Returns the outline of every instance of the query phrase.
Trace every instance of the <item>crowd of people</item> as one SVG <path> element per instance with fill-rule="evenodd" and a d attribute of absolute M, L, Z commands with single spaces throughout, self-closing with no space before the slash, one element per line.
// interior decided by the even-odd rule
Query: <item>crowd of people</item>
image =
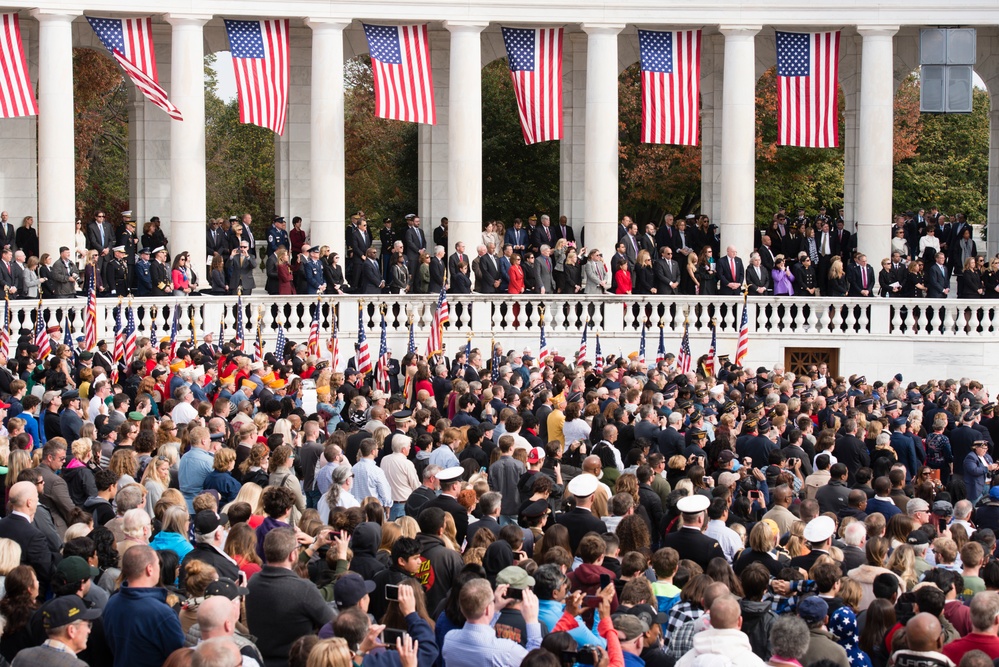
<path fill-rule="evenodd" d="M 614 249 L 586 248 L 564 215 L 554 224 L 548 215 L 515 218 L 508 229 L 501 220 L 488 220 L 474 253 L 463 241 L 448 242 L 448 219 L 443 217 L 428 239 L 419 216 L 410 213 L 399 225 L 390 218 L 382 219 L 378 245 L 363 211 L 352 216 L 346 231 L 346 264 L 328 245 L 311 245 L 299 217 L 292 218 L 290 230 L 284 217 L 275 215 L 267 232 L 265 257 L 257 256 L 250 214 L 210 219 L 206 233 L 207 267 L 192 267 L 188 251 L 172 253 L 157 216 L 144 224 L 141 236 L 129 210 L 116 226 L 100 211 L 88 225 L 77 218 L 73 245 L 60 246 L 60 256 L 38 255 L 38 237 L 29 216 L 16 231 L 4 212 L 0 214 L 0 239 L 5 243 L 0 263 L 0 281 L 12 298 L 66 297 L 85 292 L 92 283 L 98 296 L 181 296 L 197 293 L 220 295 L 252 292 L 257 286 L 254 273 L 259 267 L 265 274 L 264 290 L 271 295 L 316 294 L 436 294 L 446 287 L 450 293 L 516 294 L 735 295 L 745 288 L 750 296 L 800 296 L 948 298 L 954 281 L 958 298 L 999 298 L 999 259 L 980 259 L 973 231 L 962 213 L 951 218 L 934 208 L 899 214 L 891 227 L 891 256 L 882 258 L 879 273 L 858 248 L 855 235 L 845 229 L 842 209 L 834 219 L 821 206 L 812 218 L 801 208 L 793 218 L 781 207 L 768 227 L 756 230 L 754 248 L 744 261 L 736 247 L 721 248 L 719 231 L 706 215 L 664 216 L 660 224 L 638 225 L 627 215 L 619 222 Z"/>
<path fill-rule="evenodd" d="M 999 419 L 982 383 L 974 379 L 910 381 L 833 375 L 821 364 L 796 375 L 783 367 L 744 369 L 721 357 L 716 376 L 678 372 L 673 356 L 648 366 L 635 355 L 607 358 L 600 369 L 552 355 L 540 362 L 527 350 L 475 350 L 433 363 L 409 353 L 393 368 L 389 393 L 349 366 L 341 373 L 311 359 L 295 341 L 255 362 L 231 341 L 169 348 L 140 338 L 135 356 L 114 377 L 101 356 L 57 354 L 63 386 L 40 384 L 27 368 L 36 350 L 29 335 L 19 339 L 12 359 L 0 358 L 0 472 L 6 495 L 0 527 L 0 660 L 16 666 L 419 667 L 694 667 L 770 665 L 774 667 L 988 667 L 999 655 L 999 563 L 995 558 L 999 495 L 994 455 Z M 301 379 L 315 380 L 314 401 Z"/>

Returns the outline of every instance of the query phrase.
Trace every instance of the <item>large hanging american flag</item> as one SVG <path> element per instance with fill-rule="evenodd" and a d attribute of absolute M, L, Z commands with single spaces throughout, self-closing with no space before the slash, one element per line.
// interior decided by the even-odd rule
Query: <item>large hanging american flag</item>
<path fill-rule="evenodd" d="M 133 358 L 136 350 L 137 334 L 134 313 L 130 303 L 126 312 L 126 319 L 124 343 L 124 360 L 127 365 Z"/>
<path fill-rule="evenodd" d="M 391 26 L 363 24 L 370 52 L 374 83 L 376 117 L 435 125 L 436 118 L 427 24 Z"/>
<path fill-rule="evenodd" d="M 14 13 L 0 14 L 2 22 L 2 42 L 0 42 L 0 67 L 4 76 L 0 77 L 0 117 L 7 118 L 38 115 L 38 107 L 31 81 L 22 43 L 18 15 Z"/>
<path fill-rule="evenodd" d="M 838 146 L 838 68 L 840 32 L 798 33 L 776 31 L 778 118 L 778 145 L 825 148 Z"/>
<path fill-rule="evenodd" d="M 520 28 L 502 28 L 525 144 L 530 144 L 561 139 L 563 127 L 562 118 L 562 58 L 563 28 L 526 29 Z"/>
<path fill-rule="evenodd" d="M 375 387 L 379 389 L 387 394 L 391 393 L 391 387 L 388 368 L 389 364 L 388 356 L 387 333 L 387 325 L 384 311 L 381 312 L 380 335 L 379 353 L 376 368 L 376 374 Z"/>
<path fill-rule="evenodd" d="M 94 265 L 88 284 L 88 296 L 85 313 L 84 322 L 84 339 L 82 349 L 86 351 L 91 351 L 96 347 L 97 337 L 96 331 L 97 325 L 97 309 L 96 304 L 97 300 L 95 283 L 96 271 L 96 265 Z"/>
<path fill-rule="evenodd" d="M 170 337 L 170 355 L 171 359 L 175 358 L 177 348 L 179 343 L 178 338 L 180 327 L 180 313 L 181 309 L 179 305 L 175 304 L 173 307 L 173 312 Z"/>
<path fill-rule="evenodd" d="M 312 321 L 311 321 L 307 345 L 308 355 L 320 356 L 320 335 L 319 331 L 320 325 L 321 306 L 318 300 L 314 307 Z"/>
<path fill-rule="evenodd" d="M 158 78 L 152 33 L 152 17 L 118 19 L 114 18 L 87 17 L 88 21 L 101 41 L 139 89 L 152 103 L 163 110 L 174 120 L 183 120 L 181 112 L 169 101 L 167 93 L 158 83 Z"/>
<path fill-rule="evenodd" d="M 427 356 L 429 360 L 436 356 L 443 353 L 443 325 L 449 321 L 449 309 L 447 298 L 446 290 L 443 286 L 439 295 L 436 310 L 433 317 L 427 347 Z"/>
<path fill-rule="evenodd" d="M 749 335 L 748 312 L 748 300 L 744 295 L 744 302 L 737 345 L 734 362 L 736 366 L 741 366 L 743 359 L 748 355 Z"/>
<path fill-rule="evenodd" d="M 3 327 L 0 331 L 0 355 L 2 355 L 5 360 L 9 357 L 10 345 L 10 307 L 9 296 L 5 291 L 5 309 Z"/>
<path fill-rule="evenodd" d="M 677 366 L 680 373 L 686 373 L 690 371 L 692 363 L 691 352 L 689 341 L 689 326 L 685 321 L 684 330 L 681 342 L 680 350 L 677 359 Z"/>
<path fill-rule="evenodd" d="M 42 301 L 40 298 L 36 312 L 35 335 L 34 343 L 38 350 L 38 359 L 43 360 L 47 358 L 51 352 L 51 344 L 43 314 L 42 305 Z"/>
<path fill-rule="evenodd" d="M 660 362 L 665 361 L 666 357 L 666 352 L 664 332 L 664 325 L 660 320 L 659 329 L 659 340 L 656 359 L 657 364 Z"/>
<path fill-rule="evenodd" d="M 372 372 L 372 361 L 365 331 L 364 312 L 364 305 L 359 303 L 358 338 L 358 346 L 356 358 L 356 369 L 361 375 Z"/>
<path fill-rule="evenodd" d="M 586 358 L 587 348 L 587 339 L 589 324 L 585 324 L 583 328 L 579 348 L 576 353 L 575 358 L 575 365 L 578 366 L 584 362 Z"/>
<path fill-rule="evenodd" d="M 595 355 L 594 370 L 597 375 L 599 375 L 603 373 L 604 359 L 601 350 L 599 333 L 595 333 Z"/>
<path fill-rule="evenodd" d="M 642 143 L 697 145 L 699 124 L 699 95 L 701 40 L 701 30 L 677 31 L 659 31 L 639 30 L 642 101 Z"/>
<path fill-rule="evenodd" d="M 225 24 L 234 68 L 240 111 L 240 123 L 253 124 L 270 129 L 279 135 L 283 134 L 286 120 L 289 83 L 289 23 L 288 19 L 262 20 L 226 20 Z"/>
<path fill-rule="evenodd" d="M 647 328 L 647 323 L 643 321 L 641 333 L 639 350 L 638 357 L 639 362 L 643 364 L 646 363 L 646 350 Z"/>

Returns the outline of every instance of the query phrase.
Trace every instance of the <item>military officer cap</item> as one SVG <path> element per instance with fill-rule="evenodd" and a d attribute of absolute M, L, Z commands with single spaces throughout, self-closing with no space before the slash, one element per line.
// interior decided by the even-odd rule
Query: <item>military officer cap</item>
<path fill-rule="evenodd" d="M 113 252 L 120 252 L 124 253 L 126 251 L 124 245 L 119 245 L 112 248 Z"/>
<path fill-rule="evenodd" d="M 447 482 L 459 479 L 465 472 L 464 468 L 460 466 L 453 466 L 445 469 L 437 473 L 436 477 L 441 481 Z"/>
<path fill-rule="evenodd" d="M 687 514 L 695 514 L 707 510 L 711 502 L 707 497 L 700 494 L 693 494 L 680 499 L 677 503 L 677 509 L 681 512 Z"/>
<path fill-rule="evenodd" d="M 825 541 L 835 533 L 836 528 L 835 523 L 830 517 L 824 516 L 820 516 L 809 521 L 804 530 L 803 536 L 806 541 L 812 543 L 820 543 Z"/>
<path fill-rule="evenodd" d="M 573 478 L 568 485 L 568 492 L 574 496 L 582 498 L 593 495 L 598 487 L 599 481 L 595 475 L 584 473 Z"/>

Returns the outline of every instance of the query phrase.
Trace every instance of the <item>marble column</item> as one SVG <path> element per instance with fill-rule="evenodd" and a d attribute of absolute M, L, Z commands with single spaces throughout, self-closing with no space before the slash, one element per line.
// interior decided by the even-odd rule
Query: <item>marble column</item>
<path fill-rule="evenodd" d="M 893 36 L 898 30 L 898 26 L 885 26 L 869 27 L 859 26 L 858 31 L 862 38 L 861 70 L 855 193 L 856 197 L 857 245 L 875 264 L 890 254 L 890 236 L 888 230 L 892 220 L 893 116 L 894 85 L 893 80 Z"/>
<path fill-rule="evenodd" d="M 618 115 L 618 35 L 624 26 L 620 24 L 583 24 L 582 29 L 587 35 L 587 62 L 585 108 L 584 187 L 584 211 L 585 237 L 587 248 L 599 248 L 607 258 L 612 254 L 617 238 L 619 184 Z"/>
<path fill-rule="evenodd" d="M 310 117 L 311 131 L 310 166 L 311 178 L 311 240 L 313 244 L 328 245 L 341 257 L 340 266 L 344 265 L 345 251 L 345 210 L 344 103 L 344 56 L 343 33 L 350 21 L 344 21 L 309 18 L 306 23 L 312 30 L 311 107 Z"/>
<path fill-rule="evenodd" d="M 38 226 L 40 251 L 57 258 L 59 246 L 67 245 L 72 248 L 75 214 L 74 102 L 73 96 L 72 21 L 81 13 L 72 11 L 36 9 L 31 13 L 39 24 L 38 108 Z"/>
<path fill-rule="evenodd" d="M 447 21 L 444 26 L 450 33 L 450 45 L 448 113 L 448 168 L 447 189 L 449 226 L 447 256 L 453 252 L 454 244 L 460 241 L 465 243 L 465 252 L 474 257 L 476 246 L 481 243 L 482 221 L 482 134 L 481 99 L 481 32 L 489 25 L 484 22 Z"/>
<path fill-rule="evenodd" d="M 719 31 L 725 36 L 722 102 L 721 171 L 721 199 L 718 220 L 721 237 L 722 253 L 728 245 L 734 245 L 745 260 L 753 248 L 753 236 L 755 221 L 755 82 L 755 38 L 762 26 L 721 26 Z"/>
<path fill-rule="evenodd" d="M 202 285 L 207 286 L 208 273 L 206 263 L 206 235 L 207 207 L 206 202 L 204 44 L 203 26 L 212 16 L 206 15 L 168 14 L 165 18 L 171 25 L 171 100 L 183 114 L 184 121 L 171 121 L 170 136 L 170 188 L 171 214 L 168 234 L 174 254 L 182 249 L 190 254 L 190 265 L 198 274 Z"/>

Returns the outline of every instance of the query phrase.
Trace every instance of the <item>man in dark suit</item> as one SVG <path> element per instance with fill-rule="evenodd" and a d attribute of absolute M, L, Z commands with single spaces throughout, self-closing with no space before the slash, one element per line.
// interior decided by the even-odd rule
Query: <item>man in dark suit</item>
<path fill-rule="evenodd" d="M 203 336 L 203 343 L 197 348 L 201 353 L 207 357 L 214 359 L 220 354 L 220 347 L 214 343 L 213 333 L 209 332 L 205 332 Z"/>
<path fill-rule="evenodd" d="M 368 248 L 366 258 L 362 262 L 359 279 L 357 293 L 362 294 L 380 294 L 385 282 L 382 277 L 379 265 L 377 259 L 377 250 L 373 248 Z"/>
<path fill-rule="evenodd" d="M 875 289 L 874 268 L 868 265 L 866 255 L 860 254 L 858 257 L 858 264 L 851 266 L 848 274 L 848 278 L 850 285 L 850 296 L 857 297 L 868 297 L 873 296 Z"/>
<path fill-rule="evenodd" d="M 430 259 L 429 272 L 430 277 L 428 291 L 431 294 L 439 294 L 445 282 L 444 249 L 444 245 L 437 245 L 434 256 Z"/>
<path fill-rule="evenodd" d="M 843 220 L 836 221 L 836 228 L 831 235 L 831 246 L 832 254 L 841 256 L 845 261 L 849 259 L 853 248 L 852 243 L 852 237 L 851 233 L 845 230 Z"/>
<path fill-rule="evenodd" d="M 937 252 L 935 258 L 935 264 L 924 269 L 927 289 L 927 298 L 947 298 L 949 293 L 950 273 L 946 263 L 946 255 L 942 252 Z"/>
<path fill-rule="evenodd" d="M 0 537 L 10 539 L 19 544 L 21 548 L 21 563 L 32 567 L 43 587 L 50 580 L 61 557 L 58 551 L 51 549 L 43 533 L 34 525 L 33 520 L 38 508 L 39 499 L 38 486 L 28 481 L 14 483 L 10 490 L 10 514 L 0 521 Z"/>
<path fill-rule="evenodd" d="M 474 271 L 476 279 L 475 284 L 475 291 L 484 294 L 491 294 L 495 293 L 500 279 L 498 264 L 495 257 L 487 252 L 486 246 L 482 245 L 477 247 L 478 257 L 473 262 L 475 265 Z"/>
<path fill-rule="evenodd" d="M 742 260 L 737 255 L 737 249 L 731 245 L 726 248 L 726 257 L 719 260 L 717 264 L 718 270 L 721 295 L 740 295 L 743 283 L 745 282 L 745 272 Z"/>
<path fill-rule="evenodd" d="M 791 567 L 800 568 L 807 572 L 821 555 L 827 555 L 832 544 L 832 539 L 835 532 L 835 522 L 830 518 L 823 515 L 809 521 L 804 530 L 804 538 L 811 550 L 808 554 L 793 558 L 790 562 Z"/>
<path fill-rule="evenodd" d="M 0 214 L 0 247 L 8 247 L 12 250 L 17 248 L 15 240 L 16 232 L 13 226 L 9 221 L 9 213 L 3 210 Z"/>
<path fill-rule="evenodd" d="M 673 258 L 673 252 L 671 248 L 665 246 L 660 249 L 660 256 L 653 264 L 654 286 L 657 295 L 676 295 L 680 280 L 680 269 L 678 264 Z"/>
<path fill-rule="evenodd" d="M 348 281 L 351 286 L 358 286 L 361 270 L 366 257 L 366 253 L 372 244 L 372 238 L 368 230 L 367 220 L 358 217 L 355 223 L 347 230 L 347 265 Z"/>
<path fill-rule="evenodd" d="M 575 242 L 575 237 L 573 228 L 569 224 L 566 216 L 560 216 L 559 223 L 555 230 L 555 238 L 556 240 L 563 238 L 568 242 Z"/>
<path fill-rule="evenodd" d="M 227 256 L 230 250 L 227 234 L 220 228 L 220 219 L 212 219 L 206 234 L 206 251 L 210 257 L 216 254 Z"/>
<path fill-rule="evenodd" d="M 646 232 L 639 237 L 639 247 L 649 252 L 650 256 L 654 258 L 656 255 L 656 247 L 657 249 L 655 238 L 656 230 L 654 224 L 650 223 L 646 225 Z"/>
<path fill-rule="evenodd" d="M 116 238 L 112 225 L 106 220 L 105 215 L 102 211 L 98 211 L 93 222 L 89 223 L 86 234 L 87 250 L 97 250 L 99 255 L 98 264 L 98 269 L 103 270 L 104 266 L 110 259 L 110 249 L 114 246 Z"/>
<path fill-rule="evenodd" d="M 256 264 L 256 258 L 254 253 L 250 252 L 251 247 L 248 240 L 240 242 L 240 247 L 233 249 L 228 269 L 229 275 L 230 294 L 236 294 L 240 286 L 244 294 L 250 294 L 255 287 L 255 281 L 252 274 Z M 153 271 L 153 286 L 155 295 L 157 280 L 156 273 Z M 151 269 L 157 266 L 158 262 L 153 262 Z"/>
<path fill-rule="evenodd" d="M 8 291 L 12 298 L 19 298 L 20 296 L 13 260 L 13 252 L 10 247 L 4 247 L 0 253 L 0 286 Z"/>
<path fill-rule="evenodd" d="M 534 230 L 531 241 L 531 246 L 536 252 L 539 251 L 542 245 L 554 246 L 556 238 L 550 226 L 550 217 L 542 214 L 540 222 Z"/>
<path fill-rule="evenodd" d="M 681 499 L 677 502 L 677 508 L 681 511 L 682 525 L 678 530 L 665 536 L 663 540 L 663 546 L 673 548 L 678 552 L 680 559 L 689 559 L 699 564 L 703 569 L 707 569 L 710 559 L 725 556 L 717 540 L 706 535 L 702 531 L 706 518 L 706 511 L 710 503 L 708 498 L 698 493 Z"/>
<path fill-rule="evenodd" d="M 775 259 L 776 255 L 772 245 L 773 239 L 768 235 L 763 235 L 761 238 L 761 243 L 758 249 L 761 261 L 761 265 L 768 271 L 772 271 L 775 265 Z"/>
<path fill-rule="evenodd" d="M 513 227 L 506 231 L 504 237 L 504 243 L 512 246 L 514 252 L 522 256 L 525 252 L 530 242 L 527 232 L 523 228 L 523 224 L 521 218 L 515 218 L 513 222 Z"/>
<path fill-rule="evenodd" d="M 408 265 L 411 269 L 412 273 L 416 274 L 416 269 L 419 265 L 419 257 L 421 249 L 425 251 L 427 247 L 425 234 L 420 226 L 420 218 L 413 214 L 407 214 L 406 219 L 408 225 L 403 235 L 403 243 Z"/>
<path fill-rule="evenodd" d="M 459 271 L 459 265 L 463 262 L 470 267 L 471 265 L 470 260 L 466 252 L 464 243 L 460 241 L 455 243 L 455 251 L 448 259 L 448 276 L 455 276 Z"/>
<path fill-rule="evenodd" d="M 596 491 L 600 482 L 593 474 L 583 474 L 575 477 L 568 483 L 568 490 L 575 498 L 575 508 L 557 516 L 556 522 L 566 527 L 569 534 L 569 540 L 571 548 L 574 553 L 583 537 L 591 531 L 601 534 L 607 529 L 603 521 L 594 515 L 591 509 Z"/>
<path fill-rule="evenodd" d="M 152 282 L 152 296 L 170 296 L 173 292 L 173 285 L 170 267 L 166 263 L 166 250 L 163 246 L 153 249 L 154 259 L 150 266 L 150 274 Z M 234 282 L 231 278 L 230 283 Z"/>
<path fill-rule="evenodd" d="M 762 266 L 761 261 L 760 253 L 753 253 L 751 256 L 751 265 L 745 272 L 745 278 L 748 289 L 749 296 L 761 296 L 772 295 L 773 291 L 772 284 L 772 280 L 770 272 Z"/>
<path fill-rule="evenodd" d="M 433 230 L 433 241 L 435 245 L 446 248 L 448 239 L 448 226 L 449 222 L 447 217 L 442 217 L 440 221 L 440 225 Z"/>
<path fill-rule="evenodd" d="M 847 484 L 852 487 L 855 482 L 854 474 L 857 469 L 870 466 L 870 457 L 867 447 L 863 441 L 858 438 L 856 434 L 858 429 L 857 420 L 853 418 L 848 418 L 843 425 L 844 434 L 837 439 L 833 453 L 837 461 L 846 465 L 848 472 Z"/>

